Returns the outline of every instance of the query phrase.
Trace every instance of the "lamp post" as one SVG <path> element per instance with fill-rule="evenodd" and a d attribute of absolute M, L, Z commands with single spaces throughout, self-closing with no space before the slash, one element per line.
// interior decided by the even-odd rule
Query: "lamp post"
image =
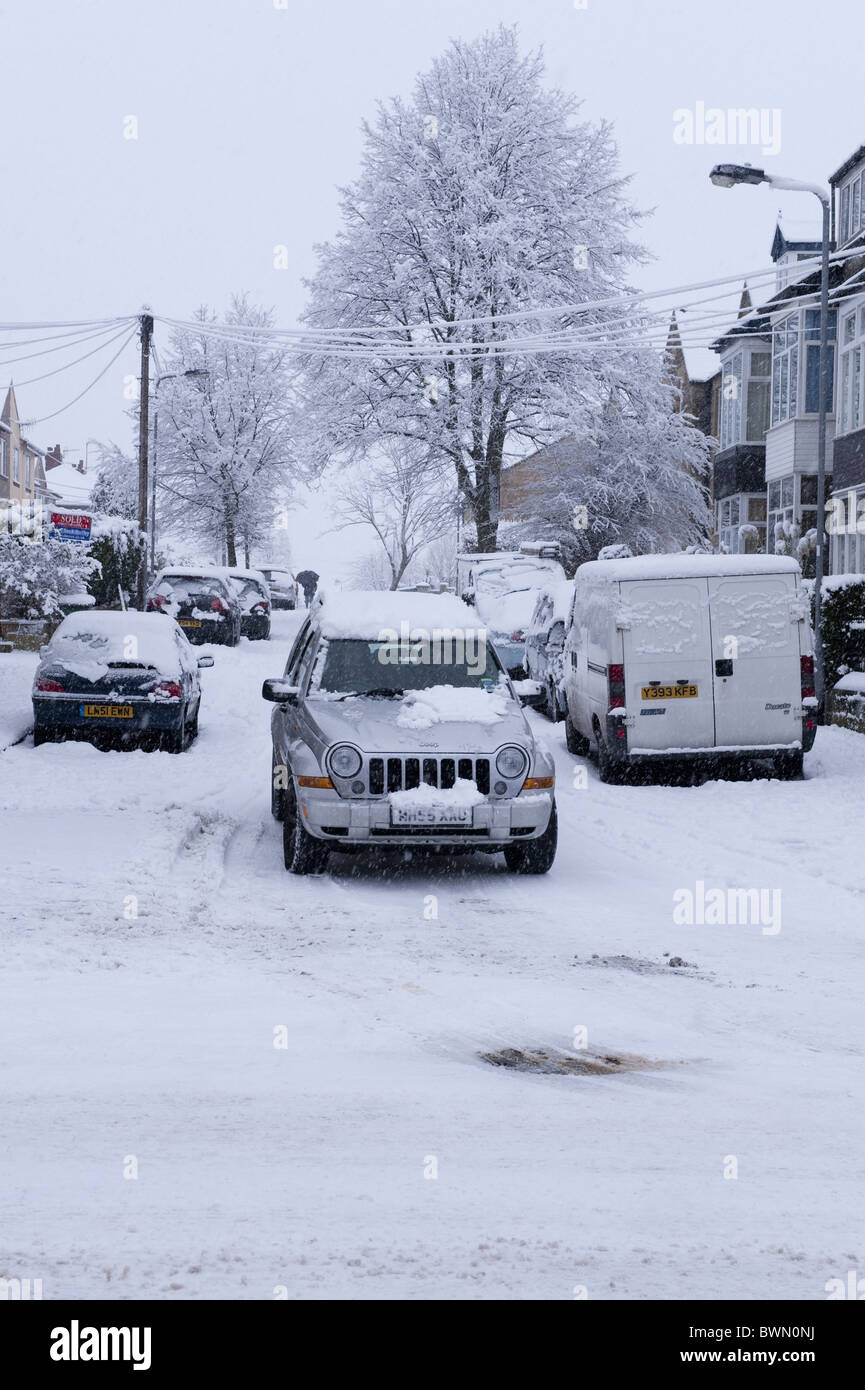
<path fill-rule="evenodd" d="M 827 408 L 827 390 L 829 375 L 828 348 L 828 316 L 830 205 L 828 192 L 820 186 L 765 172 L 749 165 L 719 164 L 710 171 L 710 180 L 714 185 L 727 188 L 740 184 L 755 184 L 766 183 L 781 190 L 807 192 L 818 198 L 822 211 L 822 231 L 820 301 L 819 405 L 818 423 L 817 528 L 815 556 L 814 636 L 815 648 L 815 691 L 819 711 L 823 708 L 825 689 L 825 672 L 822 612 L 822 586 L 824 574 L 826 424 Z"/>
<path fill-rule="evenodd" d="M 151 471 L 150 516 L 150 569 L 152 573 L 155 569 L 156 521 L 156 484 L 157 462 L 158 428 L 158 394 L 160 386 L 164 381 L 181 378 L 190 379 L 200 379 L 209 377 L 210 373 L 204 369 L 189 369 L 183 372 L 163 374 L 157 378 L 154 389 L 153 449 Z"/>

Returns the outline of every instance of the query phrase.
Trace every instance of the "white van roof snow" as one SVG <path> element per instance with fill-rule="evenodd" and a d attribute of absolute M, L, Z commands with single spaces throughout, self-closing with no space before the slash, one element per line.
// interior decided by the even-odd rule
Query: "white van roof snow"
<path fill-rule="evenodd" d="M 672 553 L 668 554 L 655 554 L 612 560 L 586 562 L 579 567 L 576 574 L 577 580 L 595 582 L 633 580 L 721 577 L 801 572 L 797 561 L 791 557 L 762 555 L 738 555 Z"/>

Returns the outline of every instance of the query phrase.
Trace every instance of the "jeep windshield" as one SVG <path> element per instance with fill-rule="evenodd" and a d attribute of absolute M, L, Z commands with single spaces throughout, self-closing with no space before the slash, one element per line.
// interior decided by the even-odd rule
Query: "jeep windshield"
<path fill-rule="evenodd" d="M 352 695 L 380 698 L 445 685 L 455 687 L 494 690 L 503 678 L 502 670 L 492 649 L 478 633 L 466 632 L 464 636 L 404 642 L 354 639 L 329 639 L 324 641 L 318 655 L 309 694 Z"/>

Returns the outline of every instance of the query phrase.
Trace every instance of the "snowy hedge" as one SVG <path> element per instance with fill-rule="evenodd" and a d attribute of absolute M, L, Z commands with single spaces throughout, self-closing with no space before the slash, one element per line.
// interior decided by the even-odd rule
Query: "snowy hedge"
<path fill-rule="evenodd" d="M 97 515 L 93 517 L 89 555 L 98 562 L 99 568 L 93 572 L 87 587 L 100 608 L 119 605 L 119 587 L 128 595 L 134 590 L 140 562 L 146 551 L 146 539 L 136 522 L 120 516 Z"/>
<path fill-rule="evenodd" d="M 853 575 L 827 576 L 822 586 L 823 600 L 822 606 L 825 660 L 825 676 L 827 688 L 835 684 L 845 669 L 862 669 L 865 664 L 865 629 L 854 626 L 865 622 L 865 576 Z M 812 621 L 814 585 L 812 581 L 807 586 L 811 593 Z"/>

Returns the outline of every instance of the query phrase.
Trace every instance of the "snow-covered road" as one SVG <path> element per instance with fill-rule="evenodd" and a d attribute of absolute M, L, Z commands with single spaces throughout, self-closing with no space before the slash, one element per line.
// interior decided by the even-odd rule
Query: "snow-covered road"
<path fill-rule="evenodd" d="M 42 1278 L 44 1297 L 402 1297 L 572 1298 L 581 1286 L 590 1298 L 825 1298 L 825 1281 L 864 1266 L 862 1109 L 865 739 L 822 728 L 802 782 L 709 782 L 698 788 L 601 786 L 593 766 L 566 754 L 561 727 L 531 716 L 559 762 L 560 855 L 547 879 L 514 878 L 497 858 L 384 860 L 337 857 L 323 879 L 290 878 L 282 868 L 280 830 L 269 814 L 269 707 L 259 699 L 261 679 L 281 672 L 296 617 L 278 614 L 273 641 L 214 651 L 216 666 L 205 673 L 200 738 L 187 754 L 101 753 L 87 746 L 13 743 L 28 723 L 31 657 L 1 658 L 0 842 L 4 859 L 0 1120 L 0 1277 Z M 674 894 L 711 888 L 766 889 L 773 915 L 753 924 L 689 925 L 674 921 Z M 504 1049 L 544 1050 L 552 1057 L 632 1057 L 662 1064 L 608 1075 L 555 1075 L 491 1065 L 482 1055 Z"/>

